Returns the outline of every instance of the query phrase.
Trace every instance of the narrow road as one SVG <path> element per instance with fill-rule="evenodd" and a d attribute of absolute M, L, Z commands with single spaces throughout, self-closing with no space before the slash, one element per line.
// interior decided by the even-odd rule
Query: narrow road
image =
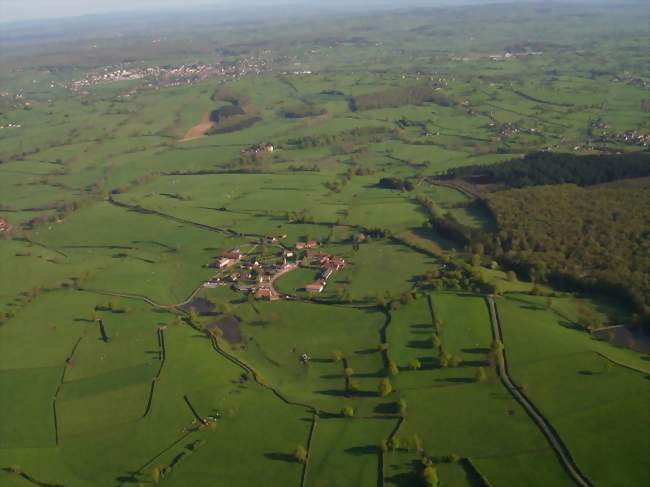
<path fill-rule="evenodd" d="M 505 349 L 505 345 L 495 302 L 492 296 L 486 296 L 490 312 L 493 335 L 495 340 L 499 340 L 504 346 L 497 358 L 498 362 L 498 373 L 501 380 L 504 385 L 518 402 L 519 402 L 543 433 L 564 467 L 576 483 L 578 485 L 584 487 L 593 487 L 592 482 L 583 474 L 575 463 L 568 449 L 556 431 L 551 424 L 534 405 L 530 400 L 513 381 L 509 373 Z"/>

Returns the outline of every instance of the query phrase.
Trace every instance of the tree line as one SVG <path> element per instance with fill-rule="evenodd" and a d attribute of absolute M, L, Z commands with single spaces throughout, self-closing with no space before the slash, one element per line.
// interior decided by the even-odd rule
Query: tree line
<path fill-rule="evenodd" d="M 527 155 L 522 159 L 515 159 L 491 165 L 474 165 L 450 169 L 441 179 L 461 179 L 477 184 L 500 184 L 518 188 L 532 186 L 570 183 L 580 186 L 596 185 L 622 179 L 644 177 L 650 176 L 650 152 L 614 154 L 575 155 L 566 153 L 536 152 Z"/>
<path fill-rule="evenodd" d="M 438 105 L 447 107 L 455 105 L 454 100 L 442 93 L 435 91 L 435 88 L 429 85 L 417 85 L 415 86 L 401 87 L 393 88 L 373 93 L 354 96 L 349 99 L 349 106 L 351 111 L 360 111 L 383 108 L 393 108 L 408 105 L 420 105 L 424 103 L 434 103 Z"/>

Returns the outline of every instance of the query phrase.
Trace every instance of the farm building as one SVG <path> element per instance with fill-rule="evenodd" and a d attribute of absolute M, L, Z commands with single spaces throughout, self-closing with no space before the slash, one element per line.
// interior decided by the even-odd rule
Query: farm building
<path fill-rule="evenodd" d="M 233 249 L 222 253 L 222 258 L 230 259 L 234 261 L 239 261 L 241 258 L 241 253 L 239 249 Z"/>
<path fill-rule="evenodd" d="M 271 289 L 267 287 L 262 287 L 257 289 L 255 293 L 255 297 L 258 299 L 271 299 L 272 296 Z"/>
<path fill-rule="evenodd" d="M 216 264 L 215 266 L 219 269 L 224 269 L 228 267 L 229 267 L 235 263 L 235 260 L 228 258 L 222 257 L 224 258 L 219 259 Z"/>

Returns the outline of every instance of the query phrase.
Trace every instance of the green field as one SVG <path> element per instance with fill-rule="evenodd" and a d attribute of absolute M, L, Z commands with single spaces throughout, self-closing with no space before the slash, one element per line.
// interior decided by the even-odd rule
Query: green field
<path fill-rule="evenodd" d="M 649 486 L 650 363 L 639 304 L 600 281 L 581 286 L 567 279 L 553 279 L 539 254 L 559 239 L 546 219 L 589 239 L 593 256 L 564 242 L 558 251 L 573 276 L 586 274 L 580 264 L 589 261 L 598 267 L 621 236 L 599 231 L 597 217 L 578 223 L 557 217 L 558 202 L 540 197 L 535 213 L 526 205 L 532 189 L 518 189 L 525 197 L 503 203 L 517 209 L 516 227 L 508 234 L 485 201 L 508 192 L 479 182 L 440 181 L 449 169 L 494 164 L 539 151 L 580 155 L 648 151 L 648 13 L 642 4 L 605 4 L 479 5 L 314 15 L 280 12 L 239 17 L 192 10 L 177 18 L 94 19 L 78 33 L 45 25 L 35 35 L 3 22 L 0 89 L 0 487 L 254 486 L 389 487 L 571 486 L 577 483 L 536 420 L 499 375 L 500 344 L 495 344 L 488 301 L 494 296 L 511 380 L 551 426 L 582 474 L 595 486 Z M 628 262 L 606 262 L 633 269 L 636 281 L 645 283 L 648 250 L 641 227 L 646 218 L 628 194 L 626 207 L 635 219 Z M 217 122 L 210 133 L 183 140 L 207 113 L 241 113 Z M 639 339 L 625 348 L 603 340 L 611 326 L 621 326 Z M 612 199 L 600 213 L 623 225 L 624 212 Z M 125 70 L 148 75 L 118 80 L 103 75 Z M 440 482 L 425 484 L 425 465 L 434 467 Z M 325 279 L 323 292 L 306 292 L 305 285 Z M 646 178 L 626 183 L 647 192 Z M 329 275 L 327 262 L 345 261 Z"/>

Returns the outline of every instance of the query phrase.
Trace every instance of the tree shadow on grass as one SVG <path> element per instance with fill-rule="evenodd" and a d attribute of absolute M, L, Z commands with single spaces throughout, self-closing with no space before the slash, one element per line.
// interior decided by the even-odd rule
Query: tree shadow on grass
<path fill-rule="evenodd" d="M 376 455 L 380 449 L 376 446 L 372 445 L 367 445 L 365 446 L 360 446 L 348 448 L 344 450 L 347 453 L 355 456 L 368 455 Z"/>
<path fill-rule="evenodd" d="M 401 473 L 388 477 L 386 477 L 385 480 L 386 485 L 393 485 L 399 487 L 410 487 L 418 485 L 422 485 L 422 479 L 414 473 Z"/>
<path fill-rule="evenodd" d="M 344 377 L 344 374 L 340 373 L 341 374 L 326 374 L 320 375 L 320 378 L 325 379 L 331 380 L 332 379 L 340 379 Z"/>
<path fill-rule="evenodd" d="M 268 459 L 276 461 L 282 461 L 290 463 L 296 463 L 296 461 L 293 455 L 292 454 L 277 452 L 274 452 L 270 453 L 265 453 L 264 456 Z"/>
<path fill-rule="evenodd" d="M 455 383 L 459 384 L 466 383 L 474 383 L 475 381 L 474 379 L 470 378 L 446 378 L 444 379 L 437 379 L 434 381 L 438 382 Z"/>
<path fill-rule="evenodd" d="M 374 413 L 387 415 L 396 414 L 399 412 L 399 405 L 395 402 L 388 402 L 384 403 L 380 403 L 373 409 Z"/>
<path fill-rule="evenodd" d="M 432 344 L 431 340 L 410 340 L 406 343 L 408 348 L 417 349 L 430 349 L 432 348 Z"/>
<path fill-rule="evenodd" d="M 331 396 L 344 397 L 376 397 L 377 393 L 374 391 L 363 391 L 349 392 L 339 389 L 328 389 L 326 390 L 322 390 L 312 391 L 316 394 L 327 395 Z"/>
<path fill-rule="evenodd" d="M 489 364 L 489 362 L 485 360 L 465 360 L 459 365 L 462 367 L 487 367 Z"/>
<path fill-rule="evenodd" d="M 373 354 L 378 352 L 378 349 L 376 348 L 370 348 L 368 349 L 358 350 L 354 352 L 355 354 L 364 355 Z"/>
<path fill-rule="evenodd" d="M 431 324 L 414 324 L 410 326 L 410 328 L 420 330 L 426 329 L 427 330 L 433 330 L 433 325 Z"/>
<path fill-rule="evenodd" d="M 123 475 L 119 475 L 121 476 L 116 477 L 116 481 L 120 482 L 121 483 L 128 483 L 137 484 L 139 481 L 137 477 L 138 473 L 139 472 L 132 471 L 128 471 Z"/>
<path fill-rule="evenodd" d="M 333 359 L 325 358 L 311 358 L 310 361 L 316 363 L 333 363 L 334 361 Z"/>
<path fill-rule="evenodd" d="M 481 354 L 485 354 L 491 351 L 487 348 L 465 348 L 460 350 L 465 353 Z"/>

